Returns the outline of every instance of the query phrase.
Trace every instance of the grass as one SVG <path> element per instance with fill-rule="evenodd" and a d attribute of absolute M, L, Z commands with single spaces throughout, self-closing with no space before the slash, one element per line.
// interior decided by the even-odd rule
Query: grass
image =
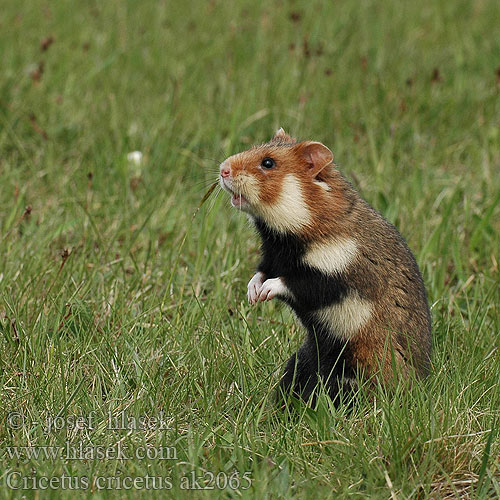
<path fill-rule="evenodd" d="M 3 4 L 0 22 L 0 262 L 1 498 L 73 498 L 61 477 L 89 478 L 89 486 L 78 493 L 93 498 L 370 498 L 488 498 L 500 495 L 500 337 L 499 288 L 500 208 L 500 8 L 495 0 L 422 2 L 397 1 L 279 2 L 76 2 L 29 1 Z M 224 157 L 268 138 L 280 125 L 297 137 L 320 140 L 333 149 L 338 166 L 371 204 L 398 226 L 417 255 L 432 304 L 434 345 L 432 376 L 391 396 L 380 389 L 373 403 L 362 393 L 351 414 L 330 408 L 324 397 L 316 411 L 304 407 L 291 419 L 274 409 L 273 394 L 282 366 L 304 336 L 289 312 L 276 302 L 252 308 L 246 302 L 246 285 L 258 261 L 258 240 L 242 216 L 231 210 L 224 195 L 214 196 L 192 217 Z M 172 459 L 95 457 L 81 459 L 9 457 L 8 446 L 64 446 L 92 446 L 175 451 Z M 161 419 L 144 430 L 108 429 L 108 419 L 123 414 Z M 147 476 L 170 477 L 171 490 L 149 490 L 139 484 L 118 489 L 117 477 L 143 478 Z M 181 489 L 193 473 L 214 491 Z M 127 154 L 137 149 L 145 155 L 140 166 L 127 160 Z M 241 488 L 221 489 L 234 471 Z M 97 488 L 97 477 L 111 478 L 108 490 Z M 76 429 L 72 418 L 86 417 Z"/>

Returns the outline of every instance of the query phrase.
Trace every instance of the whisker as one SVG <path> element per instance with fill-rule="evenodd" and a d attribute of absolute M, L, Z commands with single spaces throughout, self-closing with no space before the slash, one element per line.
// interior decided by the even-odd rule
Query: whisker
<path fill-rule="evenodd" d="M 218 165 L 223 162 L 222 161 L 216 158 L 207 157 L 203 157 L 202 160 L 207 162 L 211 162 Z"/>
<path fill-rule="evenodd" d="M 205 179 L 194 182 L 190 186 L 197 189 L 201 188 L 205 188 L 206 189 L 216 182 L 217 182 L 217 178 L 213 178 L 209 179 Z"/>

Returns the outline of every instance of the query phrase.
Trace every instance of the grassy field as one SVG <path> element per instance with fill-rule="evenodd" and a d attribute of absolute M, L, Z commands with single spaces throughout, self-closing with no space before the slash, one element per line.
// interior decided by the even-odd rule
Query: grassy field
<path fill-rule="evenodd" d="M 0 17 L 0 366 L 0 498 L 72 498 L 77 494 L 94 498 L 251 498 L 266 499 L 381 498 L 487 498 L 500 496 L 500 278 L 500 6 L 496 0 L 284 2 L 50 1 L 3 2 Z M 304 333 L 284 306 L 273 302 L 252 308 L 246 302 L 246 285 L 258 261 L 258 240 L 243 216 L 230 209 L 226 195 L 214 195 L 193 215 L 224 157 L 269 138 L 280 125 L 298 138 L 321 140 L 334 151 L 336 163 L 367 200 L 400 228 L 418 258 L 432 305 L 434 345 L 432 374 L 428 380 L 388 396 L 380 389 L 373 404 L 362 392 L 352 413 L 331 408 L 323 397 L 317 410 L 302 408 L 292 420 L 274 408 L 273 395 L 283 364 L 300 343 Z M 131 151 L 143 152 L 140 164 L 126 159 Z"/>

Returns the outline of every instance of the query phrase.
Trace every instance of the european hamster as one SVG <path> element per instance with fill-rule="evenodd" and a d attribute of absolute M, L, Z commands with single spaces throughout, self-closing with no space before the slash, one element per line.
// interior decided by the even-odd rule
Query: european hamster
<path fill-rule="evenodd" d="M 319 142 L 311 141 L 298 142 L 280 129 L 270 141 L 228 158 L 220 166 L 219 183 L 231 196 L 232 206 L 248 214 L 261 237 L 261 260 L 256 273 L 248 284 L 248 299 L 251 304 L 277 298 L 289 305 L 307 331 L 305 342 L 289 360 L 280 383 L 280 398 L 292 394 L 306 401 L 315 400 L 318 381 L 322 383 L 330 397 L 338 404 L 338 393 L 352 390 L 357 374 L 373 383 L 375 376 L 387 385 L 397 377 L 407 377 L 411 369 L 420 377 L 428 375 L 431 349 L 431 319 L 424 284 L 415 259 L 398 230 L 362 199 L 333 163 L 333 155 L 329 148 Z"/>

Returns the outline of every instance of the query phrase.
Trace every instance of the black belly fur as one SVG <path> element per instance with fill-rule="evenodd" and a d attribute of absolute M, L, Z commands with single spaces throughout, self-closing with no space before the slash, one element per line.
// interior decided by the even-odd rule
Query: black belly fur
<path fill-rule="evenodd" d="M 258 268 L 268 278 L 282 277 L 288 289 L 293 293 L 293 298 L 278 297 L 291 307 L 307 330 L 306 341 L 287 363 L 280 385 L 279 401 L 290 394 L 307 400 L 312 396 L 314 401 L 319 379 L 332 400 L 337 403 L 340 389 L 346 390 L 348 385 L 344 383 L 344 378 L 354 377 L 355 373 L 352 358 L 351 345 L 315 319 L 314 311 L 341 302 L 347 294 L 349 289 L 344 277 L 338 274 L 326 274 L 302 263 L 302 258 L 306 250 L 306 244 L 294 235 L 274 233 L 262 222 L 256 219 L 256 225 L 262 240 L 262 259 Z"/>

